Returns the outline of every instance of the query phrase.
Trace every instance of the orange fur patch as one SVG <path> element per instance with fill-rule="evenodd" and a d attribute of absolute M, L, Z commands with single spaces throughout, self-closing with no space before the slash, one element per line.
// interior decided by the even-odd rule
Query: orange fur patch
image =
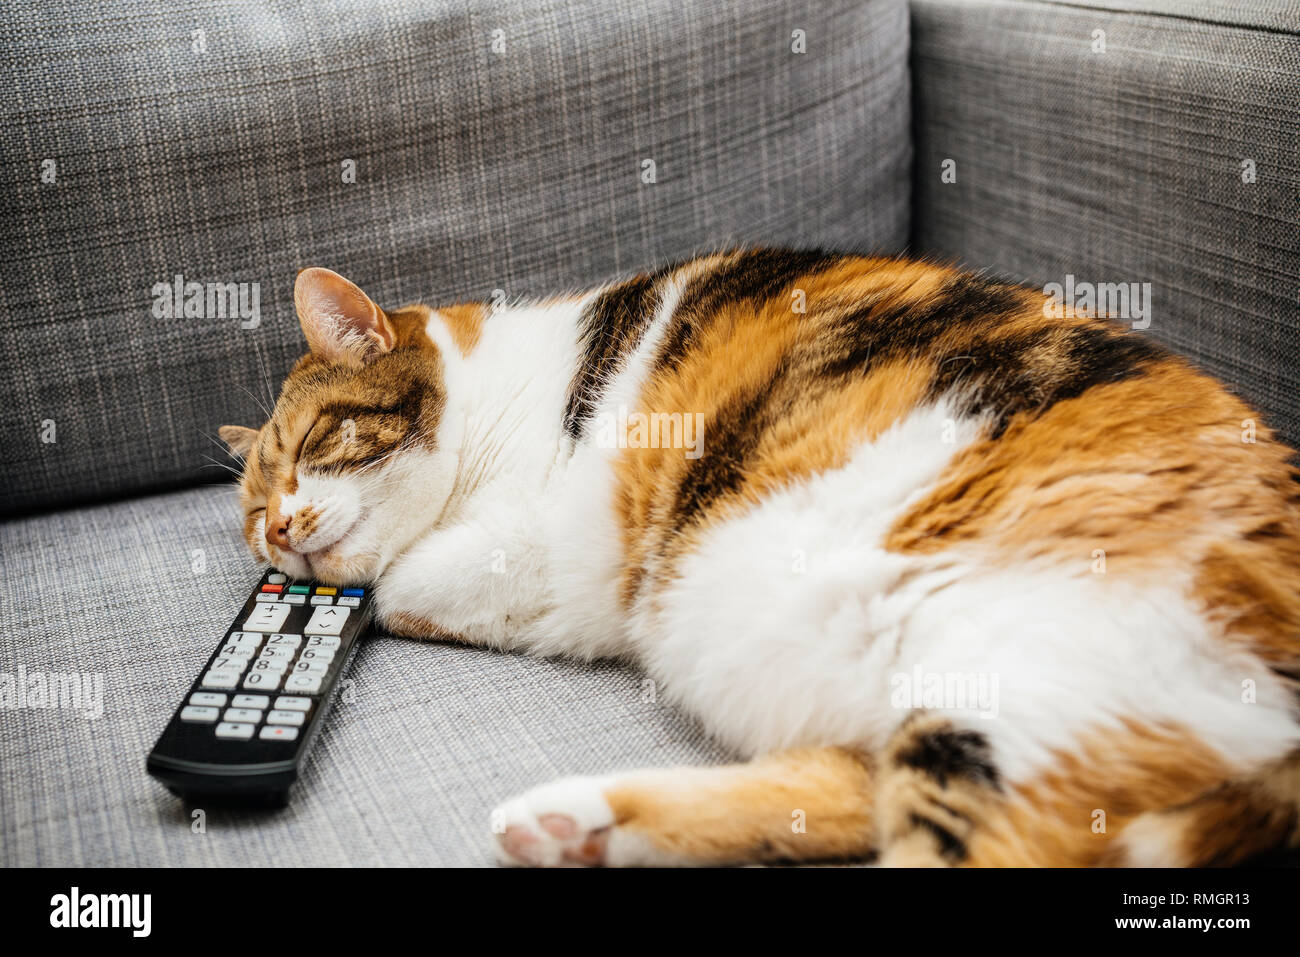
<path fill-rule="evenodd" d="M 488 307 L 481 303 L 466 303 L 438 308 L 437 312 L 443 319 L 457 347 L 463 355 L 469 355 L 477 345 L 481 337 L 483 325 L 487 317 Z"/>
<path fill-rule="evenodd" d="M 1126 826 L 1145 813 L 1156 812 L 1193 800 L 1231 778 L 1232 770 L 1220 756 L 1185 729 L 1127 720 L 1119 729 L 1097 730 L 1081 738 L 1077 747 L 1068 752 L 1058 752 L 1053 766 L 1031 781 L 1016 785 L 1005 800 L 990 803 L 979 817 L 969 842 L 969 864 L 973 866 L 1089 866 L 1122 863 L 1121 839 Z"/>
<path fill-rule="evenodd" d="M 811 860 L 863 857 L 871 851 L 871 772 L 860 756 L 841 748 L 786 751 L 740 765 L 639 772 L 619 780 L 605 794 L 618 826 L 640 836 L 671 859 L 702 864 L 722 864 L 758 861 Z"/>

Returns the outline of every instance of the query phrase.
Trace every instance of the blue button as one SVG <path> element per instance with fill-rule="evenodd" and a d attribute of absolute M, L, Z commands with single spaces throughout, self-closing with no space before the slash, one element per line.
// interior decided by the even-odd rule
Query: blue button
<path fill-rule="evenodd" d="M 364 589 L 356 588 L 344 588 L 341 594 L 346 597 L 362 597 L 364 594 Z"/>

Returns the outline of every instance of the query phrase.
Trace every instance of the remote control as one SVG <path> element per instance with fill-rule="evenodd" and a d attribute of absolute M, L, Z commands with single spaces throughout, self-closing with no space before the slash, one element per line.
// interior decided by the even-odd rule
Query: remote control
<path fill-rule="evenodd" d="M 147 758 L 147 771 L 184 800 L 282 806 L 331 705 L 336 687 L 369 623 L 371 599 L 369 588 L 327 586 L 314 582 L 300 582 L 274 571 L 266 573 L 186 695 Z"/>

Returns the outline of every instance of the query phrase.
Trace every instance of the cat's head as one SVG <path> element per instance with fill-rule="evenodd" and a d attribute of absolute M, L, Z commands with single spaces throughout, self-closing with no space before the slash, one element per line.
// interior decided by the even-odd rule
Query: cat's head
<path fill-rule="evenodd" d="M 270 420 L 257 429 L 223 425 L 220 437 L 245 461 L 240 486 L 245 538 L 253 554 L 291 576 L 341 584 L 372 582 L 392 558 L 432 522 L 448 497 L 455 472 L 452 452 L 439 447 L 439 426 L 447 403 L 442 355 L 424 331 L 432 310 L 420 305 L 386 313 L 352 283 L 327 269 L 307 269 L 298 275 L 294 304 L 311 352 L 298 361 L 284 383 Z"/>

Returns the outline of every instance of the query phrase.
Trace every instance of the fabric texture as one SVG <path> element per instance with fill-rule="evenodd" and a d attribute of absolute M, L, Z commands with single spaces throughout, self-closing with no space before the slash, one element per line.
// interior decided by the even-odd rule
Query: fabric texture
<path fill-rule="evenodd" d="M 306 265 L 326 265 L 355 280 L 382 304 L 435 303 L 560 292 L 722 244 L 762 242 L 897 251 L 909 233 L 910 154 L 905 0 L 829 0 L 793 11 L 777 0 L 732 5 L 600 0 L 537 4 L 490 0 L 414 3 L 409 0 L 186 0 L 164 4 L 105 0 L 93 4 L 25 3 L 0 7 L 0 188 L 7 206 L 0 269 L 0 445 L 5 449 L 0 514 L 194 482 L 212 471 L 204 457 L 223 458 L 213 439 L 221 423 L 259 424 L 283 375 L 304 348 L 290 301 L 294 275 Z M 208 284 L 231 284 L 248 308 L 229 309 Z M 167 316 L 165 291 L 181 275 L 181 315 Z M 186 313 L 186 283 L 204 287 Z"/>
<path fill-rule="evenodd" d="M 1264 419 L 1294 445 L 1300 442 L 1300 130 L 1300 4 L 1293 2 L 1037 2 L 915 0 L 911 9 L 916 162 L 913 247 L 919 253 L 989 269 L 1040 287 L 1048 283 L 1151 283 L 1150 334 L 1224 380 L 1264 412 Z"/>
<path fill-rule="evenodd" d="M 1 584 L 0 672 L 100 675 L 103 689 L 102 717 L 85 717 L 90 707 L 0 709 L 0 866 L 484 865 L 492 862 L 489 812 L 501 799 L 561 775 L 724 760 L 697 726 L 660 702 L 655 688 L 630 669 L 541 660 L 456 646 L 371 636 L 358 654 L 285 811 L 205 809 L 204 832 L 195 833 L 192 812 L 145 773 L 144 758 L 260 574 L 239 535 L 234 489 L 209 486 L 0 524 Z"/>

